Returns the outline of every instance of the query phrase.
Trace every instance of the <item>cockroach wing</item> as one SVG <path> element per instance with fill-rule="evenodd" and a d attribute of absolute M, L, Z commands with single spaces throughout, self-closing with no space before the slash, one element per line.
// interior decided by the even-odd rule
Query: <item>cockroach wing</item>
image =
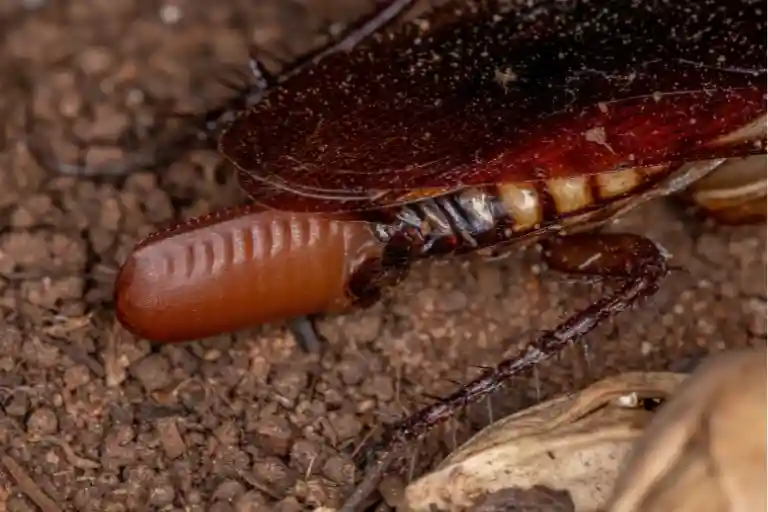
<path fill-rule="evenodd" d="M 518 182 L 597 173 L 631 167 L 765 152 L 766 73 L 764 4 L 747 0 L 712 1 L 690 0 L 638 2 L 634 0 L 500 1 L 456 2 L 417 23 L 375 36 L 349 53 L 332 55 L 273 89 L 261 103 L 243 113 L 221 134 L 220 149 L 238 168 L 242 186 L 254 200 L 274 208 L 307 211 L 361 210 L 396 204 L 469 186 L 505 181 Z"/>

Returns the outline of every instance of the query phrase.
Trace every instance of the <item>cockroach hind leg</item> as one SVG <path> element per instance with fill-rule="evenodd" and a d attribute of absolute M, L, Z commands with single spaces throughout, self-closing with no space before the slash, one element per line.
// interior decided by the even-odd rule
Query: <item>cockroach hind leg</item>
<path fill-rule="evenodd" d="M 475 253 L 479 259 L 485 262 L 494 262 L 504 260 L 508 258 L 512 255 L 518 253 L 517 248 L 513 247 L 492 247 L 484 249 L 480 249 Z"/>
<path fill-rule="evenodd" d="M 320 353 L 325 345 L 325 339 L 321 336 L 317 330 L 314 317 L 307 316 L 303 316 L 292 319 L 288 322 L 288 328 L 293 335 L 297 343 L 305 352 L 312 353 Z"/>
<path fill-rule="evenodd" d="M 543 244 L 542 255 L 549 268 L 568 274 L 597 277 L 631 279 L 640 273 L 648 260 L 659 260 L 665 262 L 665 268 L 670 269 L 666 262 L 672 257 L 668 251 L 650 239 L 636 234 L 614 233 L 580 233 L 550 239 Z"/>
<path fill-rule="evenodd" d="M 619 288 L 575 314 L 551 331 L 546 331 L 520 356 L 502 361 L 494 368 L 461 387 L 450 395 L 420 410 L 387 429 L 381 442 L 373 447 L 361 451 L 356 463 L 366 467 L 366 474 L 351 500 L 359 500 L 364 486 L 368 489 L 376 488 L 372 480 L 384 474 L 395 453 L 399 452 L 409 443 L 423 436 L 435 426 L 451 418 L 459 410 L 484 398 L 499 388 L 505 381 L 560 352 L 566 346 L 581 340 L 605 320 L 631 307 L 639 300 L 655 293 L 661 280 L 670 273 L 666 256 L 655 243 L 641 236 L 629 234 L 583 234 L 556 240 L 547 249 L 554 268 L 585 274 L 591 273 L 608 274 L 625 278 Z"/>

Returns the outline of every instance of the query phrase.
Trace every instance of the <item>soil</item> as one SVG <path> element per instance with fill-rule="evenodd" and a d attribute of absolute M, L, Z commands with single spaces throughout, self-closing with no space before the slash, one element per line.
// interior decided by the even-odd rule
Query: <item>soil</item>
<path fill-rule="evenodd" d="M 146 141 L 160 112 L 199 110 L 227 93 L 216 81 L 231 65 L 244 70 L 249 40 L 282 55 L 296 54 L 315 43 L 327 20 L 348 21 L 372 8 L 367 0 L 257 1 L 228 0 L 221 2 L 110 0 L 37 1 L 7 0 L 0 9 L 1 54 L 0 99 L 0 346 L 0 511 L 57 510 L 293 511 L 340 504 L 357 474 L 351 456 L 376 427 L 399 418 L 478 373 L 478 368 L 517 352 L 541 330 L 553 326 L 600 294 L 600 287 L 544 270 L 534 248 L 495 262 L 471 260 L 418 264 L 405 284 L 383 302 L 367 310 L 321 320 L 320 327 L 329 344 L 321 357 L 302 353 L 282 325 L 265 326 L 196 343 L 160 346 L 132 337 L 116 324 L 110 302 L 116 269 L 140 237 L 173 218 L 186 218 L 241 200 L 236 184 L 213 151 L 195 151 L 156 173 L 145 171 L 114 179 L 54 172 L 31 157 L 32 140 L 44 141 L 61 161 L 84 158 L 90 165 L 125 156 L 132 139 L 97 147 L 95 140 L 113 141 L 129 131 Z M 652 299 L 590 334 L 585 350 L 575 346 L 431 434 L 380 486 L 385 503 L 393 503 L 403 485 L 492 418 L 623 370 L 680 368 L 703 353 L 765 342 L 766 227 L 722 227 L 691 217 L 668 201 L 657 201 L 634 212 L 611 228 L 646 234 L 665 247 L 684 270 L 671 275 Z M 25 112 L 32 107 L 34 126 L 25 126 Z M 88 150 L 79 151 L 76 139 L 90 140 Z"/>

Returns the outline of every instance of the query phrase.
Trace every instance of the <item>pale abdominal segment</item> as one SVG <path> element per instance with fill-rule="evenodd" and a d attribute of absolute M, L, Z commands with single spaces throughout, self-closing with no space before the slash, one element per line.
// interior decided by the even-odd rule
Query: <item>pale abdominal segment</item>
<path fill-rule="evenodd" d="M 396 212 L 396 222 L 381 231 L 385 233 L 386 241 L 414 244 L 416 254 L 425 257 L 466 252 L 520 241 L 526 236 L 541 230 L 549 230 L 578 223 L 589 224 L 593 221 L 610 218 L 611 214 L 635 200 L 643 190 L 653 188 L 665 180 L 690 172 L 687 167 L 659 166 L 633 168 L 601 174 L 518 183 L 500 183 L 492 186 L 466 188 L 457 192 L 415 202 L 405 206 Z"/>

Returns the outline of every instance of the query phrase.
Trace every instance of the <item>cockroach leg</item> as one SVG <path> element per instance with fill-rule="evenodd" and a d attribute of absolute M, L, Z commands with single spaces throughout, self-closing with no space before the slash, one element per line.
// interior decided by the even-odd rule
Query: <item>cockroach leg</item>
<path fill-rule="evenodd" d="M 341 37 L 333 47 L 329 47 L 328 51 L 318 53 L 318 59 L 330 53 L 335 53 L 341 51 L 350 51 L 365 39 L 378 32 L 384 29 L 407 12 L 410 8 L 414 6 L 417 0 L 392 0 L 387 6 L 382 8 L 369 17 L 364 19 L 349 30 L 345 35 Z"/>
<path fill-rule="evenodd" d="M 643 266 L 659 257 L 664 259 L 666 268 L 667 252 L 648 239 L 639 235 L 618 233 L 599 233 L 590 232 L 552 238 L 542 243 L 544 247 L 543 256 L 550 268 L 568 274 L 627 279 L 631 279 L 643 272 Z"/>
<path fill-rule="evenodd" d="M 325 341 L 318 332 L 314 322 L 314 318 L 310 316 L 297 317 L 288 321 L 288 329 L 293 335 L 297 343 L 305 352 L 314 353 L 320 353 L 325 343 Z"/>
<path fill-rule="evenodd" d="M 532 344 L 524 355 L 503 361 L 480 377 L 463 386 L 452 394 L 419 411 L 391 427 L 385 434 L 381 443 L 363 452 L 371 468 L 342 510 L 353 510 L 356 503 L 362 502 L 367 492 L 375 487 L 375 481 L 383 475 L 396 452 L 428 432 L 432 427 L 449 419 L 460 409 L 485 397 L 499 388 L 506 380 L 560 352 L 564 347 L 581 339 L 606 319 L 629 308 L 641 299 L 653 295 L 658 288 L 660 282 L 671 270 L 666 252 L 649 239 L 638 235 L 609 233 L 605 234 L 583 233 L 552 239 L 544 254 L 554 269 L 580 274 L 594 274 L 622 278 L 623 283 L 618 290 L 585 308 L 554 329 L 544 333 Z"/>
<path fill-rule="evenodd" d="M 323 58 L 342 51 L 349 51 L 366 38 L 388 26 L 412 7 L 416 0 L 392 0 L 387 6 L 383 7 L 349 27 L 344 33 L 324 46 L 299 57 L 287 66 L 278 74 L 271 73 L 258 56 L 265 52 L 252 44 L 249 49 L 249 65 L 252 83 L 237 91 L 237 96 L 224 106 L 203 113 L 204 126 L 198 136 L 211 139 L 217 136 L 222 124 L 230 122 L 239 110 L 259 103 L 265 93 L 305 69 L 314 65 Z"/>

